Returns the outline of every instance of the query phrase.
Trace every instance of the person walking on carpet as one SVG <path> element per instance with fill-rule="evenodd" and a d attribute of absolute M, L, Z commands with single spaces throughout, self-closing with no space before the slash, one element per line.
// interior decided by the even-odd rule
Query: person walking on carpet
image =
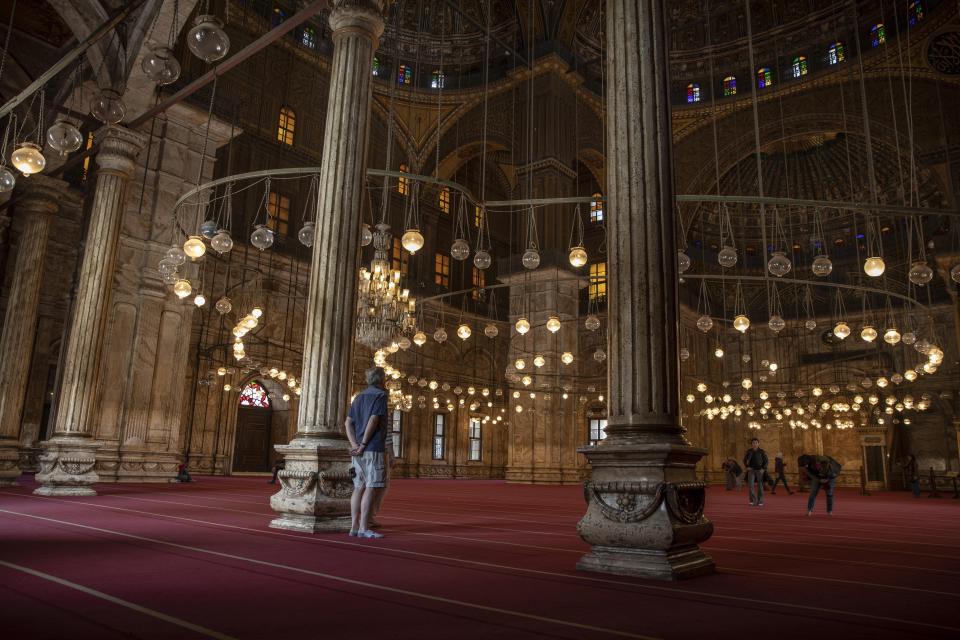
<path fill-rule="evenodd" d="M 830 456 L 822 456 L 805 454 L 798 457 L 798 467 L 806 474 L 810 481 L 810 493 L 807 506 L 809 517 L 813 514 L 817 495 L 821 486 L 825 486 L 827 515 L 833 516 L 834 492 L 836 480 L 843 466 Z"/>
<path fill-rule="evenodd" d="M 379 366 L 366 370 L 367 388 L 355 396 L 344 426 L 351 446 L 352 468 L 354 474 L 354 490 L 351 500 L 351 528 L 348 535 L 365 538 L 383 538 L 382 534 L 370 530 L 368 526 L 371 513 L 377 494 L 385 488 L 386 466 L 385 438 L 387 429 L 387 393 L 385 389 L 385 370 Z"/>
<path fill-rule="evenodd" d="M 768 459 L 767 455 L 759 445 L 759 439 L 753 438 L 751 441 L 751 448 L 747 450 L 743 461 L 747 471 L 747 480 L 750 506 L 764 507 L 763 497 L 764 491 L 763 480 L 768 464 Z M 754 490 L 754 484 L 756 484 L 756 494 Z"/>
<path fill-rule="evenodd" d="M 789 495 L 793 493 L 789 488 L 785 475 L 785 465 L 783 459 L 783 452 L 778 452 L 775 457 L 775 468 L 776 478 L 773 483 L 772 494 L 775 495 L 778 484 L 782 482 Z"/>
<path fill-rule="evenodd" d="M 920 486 L 919 466 L 915 456 L 910 454 L 903 466 L 906 478 L 907 478 L 914 497 L 919 498 L 921 493 Z"/>

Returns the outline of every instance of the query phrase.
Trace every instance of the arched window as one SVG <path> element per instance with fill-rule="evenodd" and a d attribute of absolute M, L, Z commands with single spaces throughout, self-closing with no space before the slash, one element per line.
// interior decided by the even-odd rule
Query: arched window
<path fill-rule="evenodd" d="M 287 145 L 292 145 L 294 140 L 294 134 L 296 123 L 296 115 L 293 109 L 284 105 L 280 110 L 279 114 L 277 140 Z"/>
<path fill-rule="evenodd" d="M 871 28 L 870 33 L 870 40 L 872 48 L 876 48 L 886 43 L 885 28 L 884 23 L 878 23 Z"/>
<path fill-rule="evenodd" d="M 438 70 L 434 70 L 432 73 L 431 82 L 431 88 L 436 89 L 443 89 L 445 86 L 445 75 L 442 71 Z"/>
<path fill-rule="evenodd" d="M 268 392 L 263 388 L 261 384 L 256 381 L 250 381 L 241 392 L 239 398 L 239 402 L 241 406 L 270 409 L 271 404 Z"/>
<path fill-rule="evenodd" d="M 316 33 L 314 28 L 309 26 L 304 28 L 301 37 L 301 43 L 308 48 L 314 49 L 316 45 Z"/>
<path fill-rule="evenodd" d="M 733 96 L 737 94 L 737 85 L 735 76 L 726 76 L 723 81 L 723 95 L 726 97 Z"/>
<path fill-rule="evenodd" d="M 803 55 L 794 57 L 792 68 L 793 78 L 799 78 L 808 74 L 807 58 Z"/>
<path fill-rule="evenodd" d="M 828 60 L 830 65 L 835 65 L 845 61 L 845 53 L 844 44 L 839 41 L 830 46 L 828 53 Z"/>
<path fill-rule="evenodd" d="M 604 205 L 601 193 L 597 192 L 592 195 L 592 199 L 590 207 L 590 222 L 603 222 L 604 218 Z"/>
<path fill-rule="evenodd" d="M 380 75 L 381 64 L 380 60 L 378 56 L 374 56 L 372 64 L 372 75 L 376 76 Z"/>
<path fill-rule="evenodd" d="M 771 68 L 765 67 L 759 69 L 757 72 L 757 81 L 759 89 L 767 88 L 773 85 L 773 80 Z"/>
<path fill-rule="evenodd" d="M 914 26 L 924 19 L 924 14 L 921 0 L 911 0 L 908 6 L 908 20 L 910 26 Z"/>
<path fill-rule="evenodd" d="M 398 74 L 397 78 L 398 84 L 405 85 L 411 85 L 413 81 L 413 72 L 412 68 L 408 65 L 400 64 L 398 70 Z"/>
<path fill-rule="evenodd" d="M 451 195 L 449 187 L 441 187 L 438 198 L 438 205 L 441 212 L 446 213 L 450 213 Z"/>
<path fill-rule="evenodd" d="M 409 195 L 410 189 L 410 183 L 409 178 L 403 177 L 398 177 L 397 190 L 401 195 Z M 405 164 L 401 163 L 398 170 L 402 173 L 409 173 L 409 166 Z"/>
<path fill-rule="evenodd" d="M 692 83 L 687 85 L 687 103 L 696 103 L 700 102 L 701 98 L 700 89 L 700 85 L 696 83 Z"/>

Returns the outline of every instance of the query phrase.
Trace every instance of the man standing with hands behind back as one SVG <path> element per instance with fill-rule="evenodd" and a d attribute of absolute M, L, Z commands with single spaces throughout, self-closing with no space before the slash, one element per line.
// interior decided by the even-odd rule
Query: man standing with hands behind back
<path fill-rule="evenodd" d="M 756 437 L 751 440 L 751 447 L 746 453 L 744 457 L 744 465 L 747 470 L 747 477 L 750 506 L 764 507 L 763 496 L 764 490 L 763 481 L 764 475 L 768 465 L 768 458 L 766 453 L 759 446 L 759 441 Z M 754 482 L 756 485 L 756 494 L 754 488 Z"/>
<path fill-rule="evenodd" d="M 379 367 L 374 367 L 366 371 L 367 388 L 355 396 L 346 421 L 346 432 L 351 445 L 352 466 L 355 472 L 353 493 L 351 499 L 351 509 L 352 523 L 349 535 L 365 538 L 383 538 L 382 534 L 369 530 L 369 520 L 376 495 L 384 489 L 386 481 L 387 456 L 392 454 L 385 449 L 385 439 L 387 428 L 387 403 L 388 395 L 385 389 L 385 370 Z"/>

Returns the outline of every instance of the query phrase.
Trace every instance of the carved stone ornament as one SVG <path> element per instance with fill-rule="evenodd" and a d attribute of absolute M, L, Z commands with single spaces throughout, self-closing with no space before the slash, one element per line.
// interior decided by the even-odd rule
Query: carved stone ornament
<path fill-rule="evenodd" d="M 338 499 L 343 499 L 348 498 L 352 495 L 354 487 L 352 478 L 348 474 L 342 473 L 328 473 L 321 471 L 318 478 L 318 488 L 321 494 L 329 498 Z"/>
<path fill-rule="evenodd" d="M 597 484 L 587 481 L 584 485 L 584 492 L 587 503 L 594 502 L 598 507 L 605 518 L 611 521 L 621 523 L 636 523 L 646 519 L 656 512 L 662 503 L 665 485 L 661 482 L 651 494 L 649 483 L 625 482 L 618 482 Z"/>
<path fill-rule="evenodd" d="M 280 470 L 278 475 L 282 488 L 283 494 L 288 497 L 295 498 L 304 496 L 313 486 L 317 479 L 317 473 L 313 471 L 299 470 Z"/>
<path fill-rule="evenodd" d="M 59 456 L 55 462 L 65 473 L 78 476 L 84 475 L 90 472 L 93 468 L 96 462 L 95 458 L 91 457 Z"/>
<path fill-rule="evenodd" d="M 668 484 L 666 494 L 668 508 L 676 519 L 685 524 L 697 524 L 702 520 L 705 503 L 705 492 L 706 484 L 702 482 L 682 482 L 684 483 Z"/>

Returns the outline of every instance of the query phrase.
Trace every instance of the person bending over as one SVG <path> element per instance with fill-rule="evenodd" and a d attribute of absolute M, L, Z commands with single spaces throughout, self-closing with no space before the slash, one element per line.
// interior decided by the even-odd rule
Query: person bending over
<path fill-rule="evenodd" d="M 744 465 L 747 470 L 747 478 L 749 498 L 749 502 L 751 506 L 756 505 L 760 507 L 764 507 L 763 497 L 764 491 L 763 480 L 768 464 L 768 458 L 764 450 L 760 448 L 758 439 L 754 437 L 751 441 L 751 448 L 748 449 L 744 457 Z M 754 490 L 754 484 L 756 484 L 756 494 Z"/>
<path fill-rule="evenodd" d="M 817 495 L 821 486 L 825 488 L 827 515 L 833 515 L 834 497 L 834 490 L 837 478 L 841 470 L 842 466 L 830 456 L 818 456 L 805 454 L 798 458 L 798 467 L 806 474 L 810 481 L 810 493 L 807 506 L 809 517 L 813 514 Z"/>
<path fill-rule="evenodd" d="M 355 471 L 354 490 L 351 499 L 351 527 L 349 535 L 366 538 L 380 538 L 384 535 L 370 530 L 368 525 L 372 509 L 378 494 L 385 487 L 386 465 L 385 437 L 387 429 L 387 393 L 385 389 L 385 371 L 379 367 L 374 367 L 366 371 L 367 388 L 355 396 L 346 421 L 346 431 L 351 447 L 352 465 Z"/>

